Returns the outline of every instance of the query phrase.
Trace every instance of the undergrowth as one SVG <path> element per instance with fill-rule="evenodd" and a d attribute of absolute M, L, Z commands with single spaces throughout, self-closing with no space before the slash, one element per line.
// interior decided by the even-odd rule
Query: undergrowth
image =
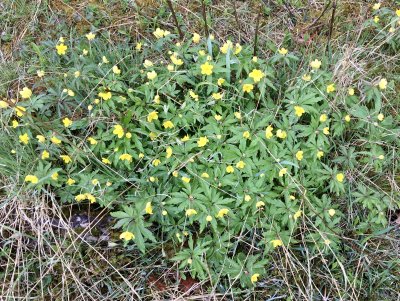
<path fill-rule="evenodd" d="M 261 36 L 258 45 L 244 43 L 234 36 L 218 39 L 218 32 L 204 37 L 201 26 L 181 40 L 172 28 L 148 23 L 149 19 L 139 12 L 146 37 L 126 38 L 124 31 L 113 43 L 109 30 L 95 30 L 102 23 L 91 24 L 84 33 L 75 31 L 49 39 L 32 40 L 19 50 L 19 62 L 29 62 L 26 75 L 18 81 L 10 80 L 15 72 L 9 63 L 4 64 L 7 91 L 0 103 L 1 124 L 0 171 L 3 179 L 1 273 L 5 280 L 2 289 L 4 298 L 50 294 L 51 298 L 98 299 L 184 299 L 202 295 L 207 299 L 291 299 L 395 300 L 398 290 L 398 214 L 399 210 L 398 167 L 398 139 L 400 131 L 398 113 L 398 60 L 400 10 L 375 5 L 368 8 L 369 17 L 352 32 L 333 38 L 331 33 L 320 48 L 315 36 L 302 36 L 307 44 L 296 46 L 297 37 L 288 31 L 279 42 Z M 290 17 L 297 6 L 287 8 Z M 310 49 L 308 40 L 318 46 Z M 102 13 L 93 6 L 92 13 Z"/>

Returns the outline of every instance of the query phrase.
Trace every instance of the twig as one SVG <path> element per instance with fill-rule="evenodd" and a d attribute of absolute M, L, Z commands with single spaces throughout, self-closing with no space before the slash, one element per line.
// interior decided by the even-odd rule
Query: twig
<path fill-rule="evenodd" d="M 207 18 L 206 11 L 205 2 L 206 1 L 202 0 L 202 15 L 203 17 L 205 30 L 205 34 L 208 39 L 209 36 L 209 32 L 207 22 Z"/>
<path fill-rule="evenodd" d="M 336 6 L 336 0 L 334 0 L 332 6 L 332 13 L 330 21 L 328 38 L 327 45 L 327 50 L 330 49 L 330 43 L 333 31 L 333 27 L 335 18 Z"/>
<path fill-rule="evenodd" d="M 258 15 L 256 21 L 256 25 L 254 39 L 254 45 L 253 56 L 256 56 L 257 54 L 257 49 L 258 37 L 259 25 L 261 17 L 262 9 L 260 9 L 258 13 Z"/>
<path fill-rule="evenodd" d="M 171 0 L 166 0 L 169 8 L 171 12 L 176 26 L 181 40 L 185 39 L 184 38 L 184 35 L 179 25 L 178 20 L 175 13 Z"/>

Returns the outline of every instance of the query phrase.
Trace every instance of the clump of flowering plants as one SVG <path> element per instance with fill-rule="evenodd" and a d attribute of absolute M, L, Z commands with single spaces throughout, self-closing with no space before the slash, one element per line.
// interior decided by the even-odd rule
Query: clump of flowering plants
<path fill-rule="evenodd" d="M 29 172 L 21 177 L 30 189 L 50 189 L 63 202 L 109 207 L 124 246 L 146 252 L 150 246 L 177 263 L 183 276 L 188 273 L 201 279 L 223 275 L 238 278 L 243 286 L 251 286 L 268 273 L 266 268 L 276 252 L 306 248 L 311 253 L 332 256 L 342 245 L 343 223 L 349 223 L 357 234 L 386 227 L 387 211 L 399 208 L 399 202 L 358 177 L 358 170 L 365 167 L 377 177 L 392 166 L 390 149 L 395 145 L 399 127 L 384 104 L 382 95 L 389 93 L 394 84 L 383 74 L 371 83 L 341 86 L 328 67 L 327 58 L 315 55 L 299 59 L 302 54 L 283 47 L 276 48 L 269 57 L 253 57 L 252 49 L 230 41 L 217 42 L 212 36 L 204 38 L 197 33 L 181 42 L 168 31 L 157 29 L 154 33 L 154 44 L 117 45 L 112 47 L 101 37 L 92 33 L 72 41 L 65 38 L 32 47 L 38 59 L 38 68 L 31 71 L 37 80 L 19 89 L 18 101 L 10 99 L 1 101 L 2 113 L 16 145 L 9 156 L 18 156 L 22 150 L 36 154 Z M 366 213 L 364 220 L 346 217 L 355 207 Z M 166 255 L 165 246 L 173 249 L 172 255 Z M 349 207 L 343 205 L 350 197 L 353 205 Z"/>

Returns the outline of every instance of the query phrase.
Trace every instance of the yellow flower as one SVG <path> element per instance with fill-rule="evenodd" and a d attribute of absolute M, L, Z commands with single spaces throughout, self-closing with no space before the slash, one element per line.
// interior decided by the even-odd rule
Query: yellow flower
<path fill-rule="evenodd" d="M 310 62 L 310 65 L 312 69 L 319 69 L 321 66 L 322 62 L 317 59 L 313 60 L 315 61 Z"/>
<path fill-rule="evenodd" d="M 328 213 L 331 217 L 335 215 L 336 212 L 335 209 L 330 209 L 329 208 Z"/>
<path fill-rule="evenodd" d="M 399 18 L 400 16 L 400 9 L 397 9 L 396 12 L 396 14 Z"/>
<path fill-rule="evenodd" d="M 318 151 L 317 154 L 317 158 L 320 159 L 321 159 L 322 156 L 323 158 L 324 152 L 322 151 Z"/>
<path fill-rule="evenodd" d="M 12 126 L 14 129 L 18 127 L 19 126 L 19 122 L 16 120 L 12 120 Z"/>
<path fill-rule="evenodd" d="M 187 209 L 185 215 L 189 217 L 193 215 L 196 215 L 197 213 L 198 212 L 194 209 Z"/>
<path fill-rule="evenodd" d="M 153 213 L 153 210 L 151 202 L 147 202 L 145 208 L 145 212 L 150 215 L 154 214 Z"/>
<path fill-rule="evenodd" d="M 178 177 L 179 174 L 178 171 L 174 170 L 176 171 L 173 171 L 172 175 L 175 177 Z"/>
<path fill-rule="evenodd" d="M 210 177 L 208 173 L 205 172 L 201 174 L 201 177 L 204 178 L 209 178 Z"/>
<path fill-rule="evenodd" d="M 296 221 L 300 216 L 301 218 L 302 213 L 301 209 L 300 211 L 299 209 L 293 216 L 293 217 Z"/>
<path fill-rule="evenodd" d="M 172 148 L 171 147 L 167 147 L 166 150 L 166 158 L 170 158 L 172 156 L 173 152 Z"/>
<path fill-rule="evenodd" d="M 153 66 L 153 62 L 149 60 L 146 59 L 143 64 L 143 65 L 145 68 L 149 68 Z"/>
<path fill-rule="evenodd" d="M 84 194 L 80 194 L 76 196 L 75 195 L 75 200 L 78 202 L 82 201 L 86 199 L 86 195 Z"/>
<path fill-rule="evenodd" d="M 68 178 L 66 182 L 67 185 L 70 186 L 74 184 L 75 184 L 76 181 L 73 179 L 72 178 Z"/>
<path fill-rule="evenodd" d="M 190 98 L 191 96 L 194 100 L 198 101 L 199 97 L 196 93 L 191 90 L 189 90 L 189 91 Z"/>
<path fill-rule="evenodd" d="M 378 16 L 375 16 L 373 20 L 375 22 L 373 23 L 378 23 L 380 19 Z"/>
<path fill-rule="evenodd" d="M 113 94 L 109 91 L 107 92 L 100 92 L 99 91 L 98 96 L 101 98 L 106 101 L 107 100 L 111 99 L 112 95 Z"/>
<path fill-rule="evenodd" d="M 221 208 L 216 216 L 218 218 L 222 218 L 229 213 L 229 209 L 227 208 L 223 208 L 222 210 Z"/>
<path fill-rule="evenodd" d="M 295 200 L 295 196 L 293 195 L 291 195 L 289 196 L 290 200 Z"/>
<path fill-rule="evenodd" d="M 25 178 L 25 182 L 32 182 L 30 183 L 34 184 L 38 183 L 39 179 L 38 180 L 37 176 L 33 175 L 27 175 Z"/>
<path fill-rule="evenodd" d="M 157 134 L 153 132 L 150 132 L 149 136 L 151 140 L 155 140 L 156 137 L 157 139 Z"/>
<path fill-rule="evenodd" d="M 198 33 L 194 33 L 192 39 L 192 41 L 196 44 L 198 44 L 199 43 L 201 38 L 199 34 Z"/>
<path fill-rule="evenodd" d="M 257 282 L 260 275 L 261 274 L 256 273 L 252 275 L 251 278 L 251 282 L 253 283 Z"/>
<path fill-rule="evenodd" d="M 56 172 L 52 174 L 51 177 L 54 181 L 58 180 L 59 174 Z"/>
<path fill-rule="evenodd" d="M 43 143 L 45 142 L 45 137 L 42 135 L 37 135 L 36 137 L 38 141 L 38 142 Z"/>
<path fill-rule="evenodd" d="M 61 155 L 60 157 L 64 162 L 64 163 L 68 164 L 68 163 L 72 162 L 72 158 L 71 160 L 70 156 L 66 155 Z"/>
<path fill-rule="evenodd" d="M 4 109 L 8 107 L 9 106 L 7 102 L 3 100 L 1 101 L 0 102 L 0 109 Z"/>
<path fill-rule="evenodd" d="M 88 137 L 87 139 L 91 145 L 96 145 L 98 143 L 97 140 L 92 137 Z"/>
<path fill-rule="evenodd" d="M 296 159 L 300 161 L 303 159 L 303 154 L 304 152 L 302 151 L 298 151 L 296 154 Z"/>
<path fill-rule="evenodd" d="M 206 52 L 203 50 L 199 50 L 199 52 L 198 52 L 200 56 L 205 56 Z"/>
<path fill-rule="evenodd" d="M 163 122 L 163 127 L 166 129 L 170 129 L 174 128 L 174 124 L 170 121 L 168 120 Z"/>
<path fill-rule="evenodd" d="M 135 46 L 135 48 L 138 52 L 139 51 L 142 49 L 142 43 L 138 42 L 137 42 Z"/>
<path fill-rule="evenodd" d="M 273 128 L 270 124 L 266 129 L 265 131 L 265 135 L 267 139 L 271 139 L 273 136 Z"/>
<path fill-rule="evenodd" d="M 217 81 L 217 85 L 220 86 L 221 86 L 225 83 L 225 79 L 221 78 L 220 77 Z"/>
<path fill-rule="evenodd" d="M 245 131 L 242 136 L 244 137 L 242 138 L 249 139 L 250 137 L 250 132 L 249 131 Z"/>
<path fill-rule="evenodd" d="M 23 99 L 27 99 L 31 97 L 32 95 L 32 90 L 26 87 L 24 87 L 19 93 Z"/>
<path fill-rule="evenodd" d="M 114 65 L 112 69 L 113 73 L 118 75 L 119 73 L 120 75 L 121 71 L 117 65 Z"/>
<path fill-rule="evenodd" d="M 328 116 L 325 114 L 321 114 L 319 120 L 321 122 L 325 122 L 327 120 Z"/>
<path fill-rule="evenodd" d="M 150 80 L 152 80 L 156 78 L 157 76 L 157 74 L 154 70 L 150 72 L 147 72 L 147 78 Z"/>
<path fill-rule="evenodd" d="M 378 114 L 377 118 L 379 121 L 383 121 L 384 120 L 384 116 L 381 112 L 380 114 Z"/>
<path fill-rule="evenodd" d="M 279 177 L 283 177 L 283 174 L 284 176 L 287 172 L 287 168 L 282 168 L 279 172 Z"/>
<path fill-rule="evenodd" d="M 346 122 L 350 122 L 351 120 L 351 116 L 350 115 L 346 115 L 344 119 L 345 119 Z"/>
<path fill-rule="evenodd" d="M 168 213 L 165 209 L 164 211 L 163 209 L 162 214 L 164 216 L 168 215 Z"/>
<path fill-rule="evenodd" d="M 64 125 L 64 127 L 68 128 L 69 127 L 73 124 L 73 121 L 66 117 L 66 119 L 65 117 L 62 121 Z"/>
<path fill-rule="evenodd" d="M 182 139 L 181 137 L 181 141 L 184 142 L 188 141 L 190 139 L 189 135 L 185 135 Z"/>
<path fill-rule="evenodd" d="M 251 200 L 251 196 L 249 195 L 245 195 L 244 198 L 245 201 L 248 202 Z"/>
<path fill-rule="evenodd" d="M 129 162 L 130 164 L 132 161 L 132 156 L 130 154 L 124 153 L 125 154 L 121 154 L 119 157 L 120 160 L 124 161 L 124 160 Z"/>
<path fill-rule="evenodd" d="M 64 43 L 65 41 L 64 37 L 60 37 L 59 40 L 60 43 Z"/>
<path fill-rule="evenodd" d="M 144 158 L 144 154 L 143 153 L 139 153 L 138 158 L 139 156 L 139 160 L 140 159 Z"/>
<path fill-rule="evenodd" d="M 352 88 L 348 88 L 348 95 L 353 96 L 355 94 L 355 90 Z"/>
<path fill-rule="evenodd" d="M 74 77 L 77 78 L 81 75 L 80 71 L 75 71 L 74 73 Z"/>
<path fill-rule="evenodd" d="M 394 27 L 390 27 L 388 31 L 389 33 L 393 33 L 395 30 L 395 28 Z"/>
<path fill-rule="evenodd" d="M 87 193 L 85 195 L 87 200 L 88 199 L 90 202 L 90 203 L 94 203 L 96 202 L 96 198 L 91 194 Z"/>
<path fill-rule="evenodd" d="M 174 71 L 174 66 L 170 64 L 167 65 L 167 70 L 171 72 Z"/>
<path fill-rule="evenodd" d="M 127 231 L 123 232 L 122 232 L 119 237 L 119 238 L 124 240 L 127 241 L 134 239 L 135 239 L 135 235 L 131 232 Z"/>
<path fill-rule="evenodd" d="M 243 169 L 245 166 L 246 165 L 245 162 L 241 161 L 239 161 L 238 163 L 237 161 L 236 168 L 240 169 Z"/>
<path fill-rule="evenodd" d="M 284 139 L 288 136 L 287 135 L 286 131 L 279 129 L 278 129 L 276 133 L 276 136 L 279 138 Z"/>
<path fill-rule="evenodd" d="M 226 40 L 228 41 L 224 43 L 223 46 L 220 47 L 220 51 L 224 54 L 226 54 L 230 48 L 232 48 L 233 45 L 231 41 L 230 40 Z"/>
<path fill-rule="evenodd" d="M 118 138 L 122 138 L 124 135 L 124 130 L 121 125 L 118 124 L 114 125 L 113 135 L 114 134 L 118 136 Z"/>
<path fill-rule="evenodd" d="M 157 28 L 153 33 L 153 34 L 157 39 L 161 39 L 160 38 L 168 36 L 170 33 L 169 31 L 163 30 L 159 28 Z"/>
<path fill-rule="evenodd" d="M 217 120 L 215 121 L 220 121 L 222 118 L 222 116 L 218 114 L 217 114 L 213 117 Z"/>
<path fill-rule="evenodd" d="M 295 106 L 294 108 L 295 112 L 295 115 L 299 117 L 301 117 L 305 112 L 304 108 L 300 106 Z"/>
<path fill-rule="evenodd" d="M 218 92 L 219 93 L 213 93 L 212 96 L 213 99 L 218 100 L 222 99 L 222 94 Z"/>
<path fill-rule="evenodd" d="M 238 43 L 236 43 L 235 46 L 234 53 L 235 55 L 239 54 L 242 50 L 242 46 Z"/>
<path fill-rule="evenodd" d="M 84 49 L 83 48 L 82 53 L 85 57 L 88 53 L 88 50 Z"/>
<path fill-rule="evenodd" d="M 109 63 L 109 62 L 106 56 L 102 56 L 102 62 L 105 64 Z"/>
<path fill-rule="evenodd" d="M 155 159 L 152 161 L 152 165 L 154 166 L 158 166 L 161 162 L 159 159 Z"/>
<path fill-rule="evenodd" d="M 233 113 L 233 116 L 234 114 L 237 119 L 242 119 L 242 114 L 239 113 L 241 112 L 237 112 Z"/>
<path fill-rule="evenodd" d="M 379 82 L 378 84 L 380 89 L 383 90 L 385 90 L 387 87 L 388 82 L 387 81 L 385 78 L 382 78 Z"/>
<path fill-rule="evenodd" d="M 65 55 L 66 53 L 66 49 L 67 51 L 68 47 L 62 43 L 61 43 L 57 45 L 56 44 L 56 48 L 58 55 Z"/>
<path fill-rule="evenodd" d="M 88 40 L 90 41 L 94 39 L 96 35 L 94 33 L 90 32 L 89 33 L 85 35 Z"/>
<path fill-rule="evenodd" d="M 149 113 L 147 117 L 147 121 L 150 122 L 154 121 L 152 120 L 157 120 L 158 118 L 158 113 L 157 111 L 153 111 Z"/>
<path fill-rule="evenodd" d="M 255 83 L 261 82 L 260 81 L 265 75 L 262 71 L 257 69 L 253 69 L 251 73 L 249 75 L 250 79 L 251 77 Z"/>
<path fill-rule="evenodd" d="M 22 135 L 19 135 L 19 141 L 24 144 L 27 145 L 29 143 L 29 139 L 30 139 L 27 133 L 26 133 Z"/>
<path fill-rule="evenodd" d="M 178 59 L 177 55 L 175 52 L 174 54 L 170 56 L 170 58 L 173 64 L 177 66 L 179 66 L 183 64 L 183 60 L 182 59 Z"/>
<path fill-rule="evenodd" d="M 105 164 L 106 164 L 110 165 L 111 163 L 111 161 L 110 160 L 106 158 L 102 158 L 102 162 Z"/>
<path fill-rule="evenodd" d="M 197 140 L 198 147 L 204 147 L 209 141 L 207 136 L 202 136 L 204 137 L 200 137 L 198 141 Z"/>
<path fill-rule="evenodd" d="M 286 55 L 288 52 L 289 51 L 285 48 L 281 48 L 278 50 L 279 54 L 284 55 Z"/>
<path fill-rule="evenodd" d="M 336 91 L 335 90 L 335 85 L 333 84 L 329 84 L 326 89 L 326 92 L 329 93 Z"/>
<path fill-rule="evenodd" d="M 42 153 L 41 158 L 43 160 L 48 159 L 50 155 L 48 151 L 46 150 L 45 149 Z"/>
<path fill-rule="evenodd" d="M 256 63 L 258 60 L 257 56 L 253 56 L 252 61 Z"/>
<path fill-rule="evenodd" d="M 181 180 L 185 183 L 189 183 L 191 179 L 187 177 L 182 177 Z"/>
<path fill-rule="evenodd" d="M 99 180 L 95 178 L 96 179 L 94 179 L 91 181 L 93 185 L 98 185 L 99 184 Z"/>
<path fill-rule="evenodd" d="M 206 75 L 211 75 L 213 71 L 214 66 L 208 62 L 207 62 L 201 65 L 201 74 Z"/>
<path fill-rule="evenodd" d="M 234 168 L 230 165 L 226 167 L 226 172 L 229 173 L 233 173 L 234 172 Z"/>
<path fill-rule="evenodd" d="M 330 134 L 329 129 L 329 127 L 325 127 L 323 128 L 323 132 L 325 135 L 329 135 Z"/>
<path fill-rule="evenodd" d="M 58 138 L 56 136 L 52 136 L 52 138 L 50 139 L 52 143 L 56 144 L 58 144 L 56 145 L 61 144 L 62 141 Z"/>
<path fill-rule="evenodd" d="M 245 92 L 249 93 L 254 89 L 254 85 L 252 84 L 244 84 L 242 90 L 243 88 L 243 92 Z"/>
<path fill-rule="evenodd" d="M 381 3 L 375 3 L 372 8 L 374 10 L 379 10 L 380 6 L 381 8 Z"/>
<path fill-rule="evenodd" d="M 274 248 L 278 247 L 283 245 L 283 242 L 279 239 L 274 239 L 276 240 L 272 240 L 271 242 Z"/>
<path fill-rule="evenodd" d="M 304 74 L 302 77 L 303 80 L 307 82 L 309 82 L 311 79 L 311 75 L 307 74 Z"/>
<path fill-rule="evenodd" d="M 256 208 L 264 207 L 265 205 L 266 204 L 262 201 L 258 201 L 256 204 Z"/>
<path fill-rule="evenodd" d="M 338 173 L 336 176 L 336 178 L 338 182 L 343 182 L 345 177 L 343 173 Z"/>
<path fill-rule="evenodd" d="M 151 176 L 149 179 L 150 182 L 154 182 L 158 179 L 156 178 Z"/>
<path fill-rule="evenodd" d="M 15 109 L 15 111 L 18 117 L 22 117 L 25 113 L 26 112 L 26 108 L 25 108 L 21 106 L 16 106 Z"/>
<path fill-rule="evenodd" d="M 206 220 L 207 222 L 211 222 L 213 218 L 212 217 L 211 215 L 207 215 Z"/>

